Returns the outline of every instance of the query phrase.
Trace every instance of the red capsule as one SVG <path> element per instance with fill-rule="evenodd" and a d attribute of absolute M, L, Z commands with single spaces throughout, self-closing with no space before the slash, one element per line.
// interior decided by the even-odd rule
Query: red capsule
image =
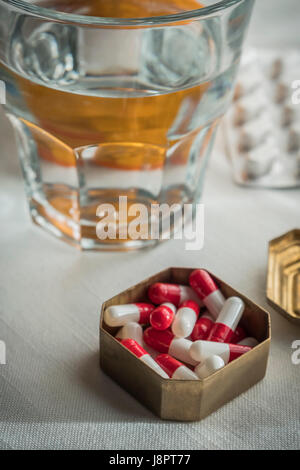
<path fill-rule="evenodd" d="M 161 331 L 157 330 L 153 328 L 149 327 L 144 332 L 144 340 L 146 344 L 157 351 L 161 353 L 168 353 L 170 344 L 174 338 L 174 336 L 172 333 L 169 329 Z"/>
<path fill-rule="evenodd" d="M 223 295 L 210 275 L 206 271 L 201 269 L 197 269 L 191 273 L 189 278 L 189 282 L 192 287 L 208 309 L 212 315 L 215 320 L 220 312 L 224 304 L 225 300 Z"/>
<path fill-rule="evenodd" d="M 136 356 L 139 358 L 143 356 L 148 354 L 148 352 L 136 341 L 130 338 L 125 339 L 121 340 L 121 344 L 122 344 L 128 349 Z"/>
<path fill-rule="evenodd" d="M 194 372 L 177 360 L 171 356 L 167 354 L 161 354 L 156 357 L 156 361 L 160 366 L 168 375 L 170 377 L 174 379 L 181 380 L 198 380 L 198 376 Z"/>
<path fill-rule="evenodd" d="M 124 346 L 143 362 L 146 364 L 163 378 L 169 378 L 165 371 L 161 368 L 155 360 L 151 357 L 147 351 L 134 340 L 132 339 L 123 339 L 125 340 L 121 340 L 121 344 Z"/>
<path fill-rule="evenodd" d="M 155 283 L 149 287 L 148 292 L 148 296 L 151 301 L 155 304 L 159 305 L 166 302 L 170 302 L 177 307 L 181 302 L 188 300 L 194 300 L 197 304 L 201 304 L 200 300 L 192 289 L 188 286 L 166 283 Z"/>
<path fill-rule="evenodd" d="M 150 315 L 150 322 L 151 326 L 157 330 L 165 330 L 170 327 L 173 321 L 176 312 L 176 308 L 173 304 L 169 303 L 165 303 L 155 308 Z"/>
<path fill-rule="evenodd" d="M 161 331 L 153 329 L 151 326 L 144 331 L 144 342 L 149 346 L 155 350 L 161 353 L 168 353 L 178 359 L 188 364 L 196 365 L 196 363 L 190 356 L 189 352 L 192 342 L 185 338 L 179 338 L 175 337 L 169 329 Z"/>
<path fill-rule="evenodd" d="M 202 269 L 198 269 L 193 271 L 190 275 L 189 280 L 190 284 L 192 287 L 197 293 L 200 299 L 202 300 L 204 299 L 213 292 L 217 290 L 218 290 L 218 288 L 216 284 L 208 272 Z"/>
<path fill-rule="evenodd" d="M 243 339 L 247 337 L 247 333 L 246 332 L 242 326 L 237 326 L 237 327 L 233 335 L 233 336 L 230 341 L 232 344 L 236 344 L 243 340 Z"/>
<path fill-rule="evenodd" d="M 191 334 L 191 339 L 192 341 L 201 340 L 206 340 L 214 324 L 214 321 L 211 315 L 206 311 L 197 321 Z"/>
<path fill-rule="evenodd" d="M 129 322 L 137 322 L 141 324 L 148 324 L 149 322 L 150 313 L 155 309 L 154 305 L 147 303 L 135 303 L 131 304 L 114 305 L 110 306 L 105 310 L 104 317 L 105 323 L 110 326 L 122 326 Z"/>
<path fill-rule="evenodd" d="M 211 330 L 207 339 L 208 341 L 225 342 L 229 343 L 240 320 L 244 311 L 245 305 L 242 299 L 233 296 L 228 298 L 225 302 L 223 307 L 214 325 Z"/>

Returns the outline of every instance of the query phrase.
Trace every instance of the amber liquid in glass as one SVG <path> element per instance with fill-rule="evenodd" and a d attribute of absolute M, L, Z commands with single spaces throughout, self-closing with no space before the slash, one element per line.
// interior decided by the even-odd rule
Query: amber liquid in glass
<path fill-rule="evenodd" d="M 32 209 L 38 224 L 41 219 L 47 220 L 71 241 L 96 238 L 97 206 L 103 202 L 113 204 L 118 210 L 118 197 L 126 194 L 129 205 L 139 202 L 149 205 L 154 202 L 185 203 L 193 201 L 197 192 L 197 184 L 219 118 L 230 97 L 229 87 L 222 87 L 234 73 L 233 67 L 221 76 L 198 82 L 196 71 L 191 82 L 176 81 L 185 71 L 185 54 L 193 71 L 203 67 L 192 39 L 175 23 L 166 36 L 159 36 L 162 28 L 153 28 L 149 42 L 149 51 L 144 45 L 144 56 L 134 59 L 136 41 L 132 45 L 132 57 L 122 58 L 114 64 L 112 61 L 98 73 L 103 61 L 116 54 L 119 59 L 121 53 L 103 48 L 104 36 L 76 37 L 76 61 L 85 63 L 88 49 L 90 63 L 94 63 L 84 80 L 80 80 L 80 65 L 77 78 L 50 80 L 45 59 L 32 61 L 34 71 L 38 70 L 38 80 L 30 69 L 27 75 L 11 69 L 3 70 L 18 93 L 7 105 L 13 109 L 14 120 L 19 119 L 20 139 L 28 139 L 27 146 L 34 149 L 27 165 L 38 167 L 35 188 L 30 195 Z M 116 1 L 93 1 L 81 0 L 74 2 L 49 0 L 41 5 L 60 11 L 96 16 L 128 18 L 163 15 L 201 8 L 199 2 L 192 0 L 146 1 L 136 0 Z M 44 57 L 51 31 L 38 40 L 35 53 Z M 146 79 L 136 76 L 135 70 L 141 67 L 140 60 L 145 61 Z M 213 48 L 213 39 L 206 33 L 205 39 L 201 39 L 208 52 Z M 137 30 L 122 31 L 126 42 Z M 113 47 L 109 41 L 115 31 L 107 31 L 107 48 Z M 160 55 L 161 69 L 151 57 L 156 53 Z M 53 75 L 60 72 L 59 58 L 58 63 Z M 171 63 L 168 54 L 173 54 Z"/>

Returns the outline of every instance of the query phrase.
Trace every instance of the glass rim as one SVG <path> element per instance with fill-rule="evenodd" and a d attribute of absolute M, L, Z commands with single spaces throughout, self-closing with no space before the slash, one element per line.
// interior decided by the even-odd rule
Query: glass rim
<path fill-rule="evenodd" d="M 97 17 L 95 16 L 82 15 L 71 13 L 61 12 L 29 3 L 23 0 L 0 0 L 0 4 L 4 3 L 24 12 L 43 19 L 47 19 L 65 23 L 73 23 L 85 25 L 100 26 L 142 26 L 173 23 L 180 21 L 198 19 L 207 17 L 231 7 L 237 4 L 246 1 L 244 0 L 218 0 L 215 4 L 206 6 L 198 9 L 185 11 L 178 13 L 152 17 L 130 18 Z"/>

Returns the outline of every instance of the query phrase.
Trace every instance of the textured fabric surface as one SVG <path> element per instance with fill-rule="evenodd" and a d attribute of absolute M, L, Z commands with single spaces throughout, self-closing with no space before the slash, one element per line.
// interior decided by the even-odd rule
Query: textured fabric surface
<path fill-rule="evenodd" d="M 300 448 L 300 366 L 293 365 L 291 359 L 293 341 L 300 338 L 300 330 L 267 306 L 265 295 L 267 256 L 267 244 L 269 240 L 299 225 L 300 191 L 256 191 L 239 188 L 232 183 L 228 164 L 224 157 L 221 141 L 214 152 L 208 172 L 203 200 L 205 204 L 205 246 L 200 252 L 186 252 L 181 241 L 170 241 L 150 251 L 131 253 L 81 253 L 51 237 L 33 225 L 29 219 L 11 128 L 1 112 L 0 119 L 1 152 L 0 168 L 0 339 L 7 343 L 7 365 L 0 365 L 0 449 L 76 448 L 121 449 L 275 449 Z M 264 380 L 201 422 L 197 423 L 162 422 L 101 372 L 98 365 L 98 329 L 100 305 L 104 300 L 153 273 L 171 265 L 206 267 L 270 311 L 272 318 L 272 343 L 267 375 Z M 250 37 L 257 42 L 257 30 L 264 37 L 262 17 L 272 5 L 272 25 L 283 28 L 276 32 L 277 41 L 284 37 L 292 44 L 298 36 L 298 25 L 293 29 L 295 15 L 299 19 L 299 1 L 264 0 L 258 3 Z M 274 4 L 291 8 L 284 26 L 280 22 L 282 10 L 274 11 Z"/>

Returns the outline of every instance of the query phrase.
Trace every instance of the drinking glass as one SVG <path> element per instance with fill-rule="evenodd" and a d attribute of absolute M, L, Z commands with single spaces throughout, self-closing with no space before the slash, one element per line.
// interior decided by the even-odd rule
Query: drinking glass
<path fill-rule="evenodd" d="M 32 220 L 61 239 L 83 249 L 128 249 L 149 246 L 156 242 L 151 236 L 135 239 L 126 236 L 100 240 L 96 228 L 102 214 L 99 208 L 108 203 L 118 211 L 121 196 L 126 198 L 129 224 L 137 204 L 150 208 L 154 205 L 166 204 L 176 212 L 186 204 L 196 205 L 202 192 L 205 169 L 219 121 L 229 105 L 246 32 L 254 0 L 201 0 L 100 0 L 96 1 L 82 0 L 71 1 L 63 0 L 0 0 L 0 79 L 6 90 L 5 112 L 14 126 Z M 117 234 L 122 230 L 116 215 Z"/>

